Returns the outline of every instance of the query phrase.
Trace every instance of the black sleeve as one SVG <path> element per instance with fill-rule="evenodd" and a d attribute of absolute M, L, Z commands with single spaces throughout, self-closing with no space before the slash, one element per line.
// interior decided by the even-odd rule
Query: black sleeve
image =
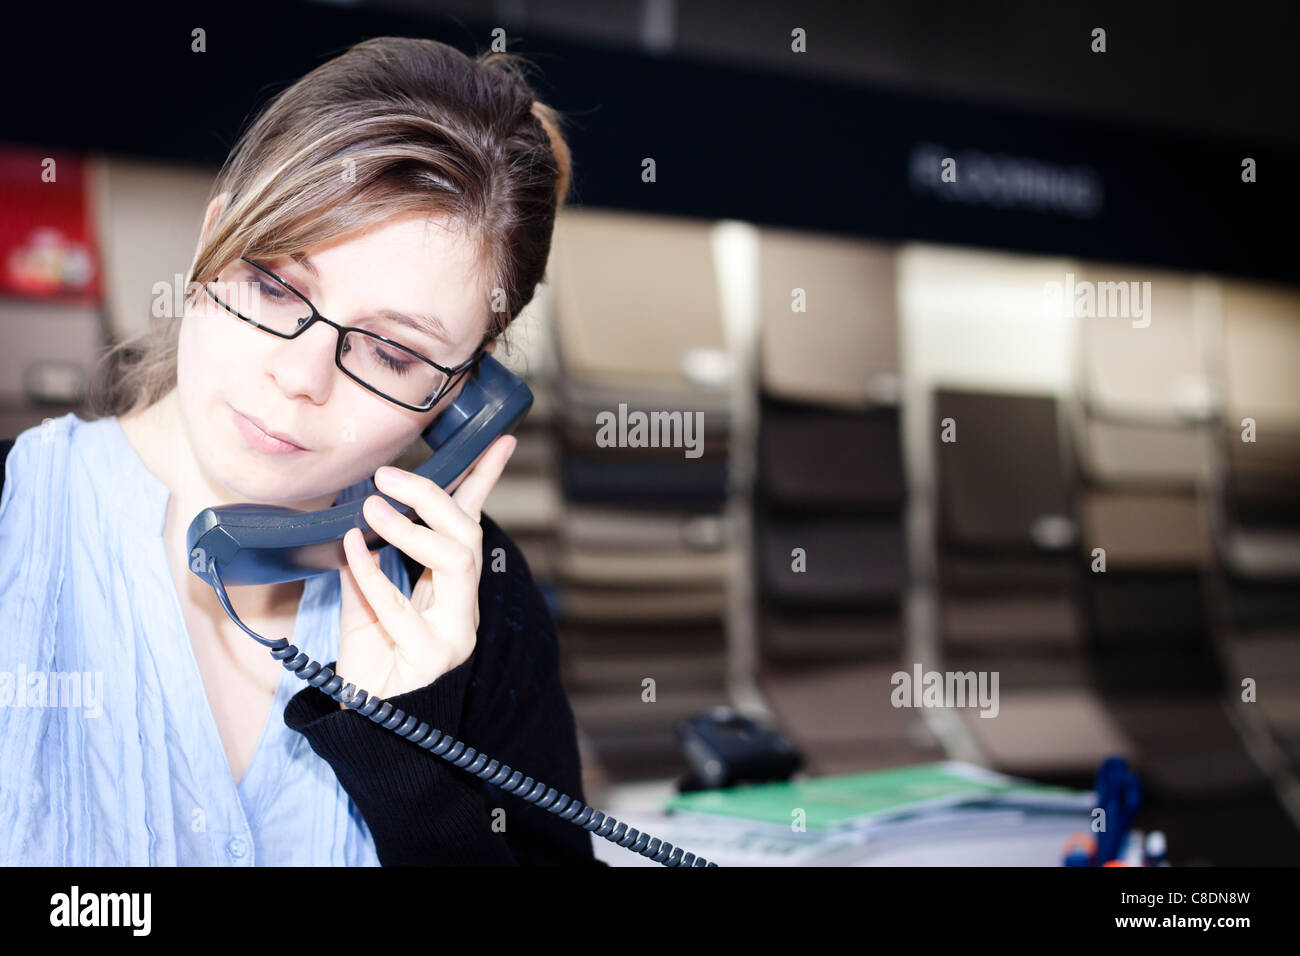
<path fill-rule="evenodd" d="M 346 711 L 317 689 L 309 687 L 295 695 L 284 713 L 287 726 L 304 734 L 315 752 L 326 759 L 366 820 L 383 865 L 597 865 L 588 832 L 483 781 L 351 711 Z M 480 621 L 474 654 L 464 663 L 423 688 L 390 698 L 392 703 L 493 758 L 576 799 L 584 800 L 573 716 L 560 680 L 558 643 L 552 618 L 517 546 L 484 515 L 484 559 L 479 591 Z"/>
<path fill-rule="evenodd" d="M 346 711 L 318 689 L 308 687 L 292 697 L 283 717 L 290 728 L 304 734 L 315 752 L 329 762 L 341 784 L 361 812 L 369 828 L 381 863 L 386 866 L 423 866 L 512 865 L 516 862 L 500 835 L 493 833 L 484 803 L 482 783 L 473 776 L 352 711 Z M 460 740 L 460 717 L 465 685 L 476 664 L 476 652 L 465 662 L 426 687 L 387 699 L 394 705 Z"/>
<path fill-rule="evenodd" d="M 485 653 L 478 675 L 467 690 L 466 731 L 483 751 L 566 795 L 585 802 L 574 716 L 561 680 L 559 643 L 552 615 L 515 543 L 484 515 L 484 560 L 479 617 L 495 622 L 489 629 L 479 628 L 484 650 L 497 645 L 497 650 Z M 484 786 L 489 808 L 504 810 L 507 842 L 522 865 L 606 865 L 595 860 L 591 833 L 493 786 Z"/>

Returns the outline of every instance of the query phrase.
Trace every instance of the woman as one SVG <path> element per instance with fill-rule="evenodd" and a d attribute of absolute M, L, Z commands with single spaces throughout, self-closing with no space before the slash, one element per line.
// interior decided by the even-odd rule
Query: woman
<path fill-rule="evenodd" d="M 363 513 L 388 544 L 373 556 L 355 529 L 345 539 L 348 567 L 300 582 L 229 588 L 234 610 L 259 635 L 285 637 L 347 680 L 573 797 L 583 799 L 573 717 L 561 684 L 554 626 L 519 551 L 480 510 L 514 448 L 513 437 L 498 438 L 451 495 L 418 475 L 387 467 L 444 410 L 544 277 L 555 214 L 567 191 L 570 159 L 553 110 L 535 101 L 514 57 L 495 53 L 473 59 L 429 39 L 382 38 L 366 41 L 312 72 L 273 100 L 241 137 L 216 179 L 186 289 L 184 316 L 155 326 L 147 340 L 114 349 L 94 421 L 68 415 L 21 434 L 10 455 L 0 512 L 0 670 L 14 674 L 0 727 L 0 864 L 183 865 L 565 864 L 594 862 L 589 833 L 453 767 L 305 685 L 227 619 L 211 588 L 188 570 L 185 531 L 198 511 L 219 504 L 256 501 L 313 511 L 357 498 L 372 475 L 383 492 L 412 506 L 428 527 L 417 526 L 370 495 Z M 402 555 L 424 570 L 413 587 Z"/>

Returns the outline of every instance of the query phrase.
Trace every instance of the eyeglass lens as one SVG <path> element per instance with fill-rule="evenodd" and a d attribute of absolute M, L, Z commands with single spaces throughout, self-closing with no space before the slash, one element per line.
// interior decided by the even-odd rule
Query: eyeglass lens
<path fill-rule="evenodd" d="M 349 374 L 381 394 L 413 406 L 425 406 L 442 389 L 448 378 L 444 373 L 408 352 L 375 336 L 380 336 L 423 354 L 430 346 L 428 337 L 404 324 L 380 318 L 363 320 L 366 332 L 350 331 L 344 334 L 341 351 L 341 362 Z M 292 335 L 312 317 L 312 308 L 302 297 L 267 273 L 241 260 L 225 268 L 208 289 L 222 305 L 247 320 L 281 335 Z"/>

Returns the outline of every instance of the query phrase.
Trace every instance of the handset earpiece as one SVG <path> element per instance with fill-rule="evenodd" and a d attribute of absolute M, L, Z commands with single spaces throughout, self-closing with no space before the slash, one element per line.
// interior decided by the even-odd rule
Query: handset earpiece
<path fill-rule="evenodd" d="M 532 405 L 534 398 L 528 386 L 488 354 L 480 361 L 475 374 L 468 379 L 455 399 L 422 433 L 422 438 L 433 450 L 431 456 L 414 471 L 445 488 L 450 488 L 487 449 L 495 438 L 513 431 Z"/>

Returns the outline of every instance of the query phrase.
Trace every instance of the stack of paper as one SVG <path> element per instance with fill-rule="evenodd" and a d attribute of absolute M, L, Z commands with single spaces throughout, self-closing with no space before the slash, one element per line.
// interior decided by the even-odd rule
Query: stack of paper
<path fill-rule="evenodd" d="M 960 762 L 943 762 L 875 772 L 680 794 L 668 801 L 667 815 L 654 820 L 649 815 L 619 818 L 721 865 L 1060 865 L 1063 842 L 1071 833 L 1089 832 L 1094 793 L 1040 785 Z M 611 847 L 612 853 L 600 853 L 613 864 L 637 860 L 625 851 Z"/>

